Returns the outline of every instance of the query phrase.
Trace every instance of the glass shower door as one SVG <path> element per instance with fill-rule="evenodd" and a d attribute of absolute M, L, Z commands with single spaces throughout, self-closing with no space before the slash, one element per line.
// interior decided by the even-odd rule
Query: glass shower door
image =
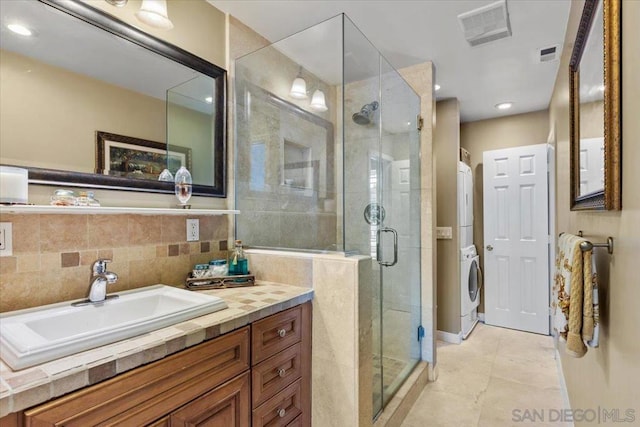
<path fill-rule="evenodd" d="M 379 191 L 385 215 L 377 230 L 377 250 L 376 259 L 380 269 L 381 296 L 378 309 L 381 313 L 380 344 L 380 363 L 382 383 L 382 408 L 386 405 L 420 359 L 420 344 L 418 331 L 421 316 L 420 303 L 421 278 L 420 273 L 420 151 L 417 121 L 420 110 L 419 98 L 394 69 L 381 56 L 380 94 L 380 143 L 378 159 Z"/>

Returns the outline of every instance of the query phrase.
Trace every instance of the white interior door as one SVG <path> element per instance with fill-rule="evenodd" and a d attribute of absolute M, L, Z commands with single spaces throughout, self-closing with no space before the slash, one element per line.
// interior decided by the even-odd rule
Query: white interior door
<path fill-rule="evenodd" d="M 544 144 L 483 152 L 484 230 L 485 300 L 485 322 L 488 324 L 549 335 L 549 275 L 548 252 L 549 239 L 548 230 L 548 179 L 547 148 Z"/>
<path fill-rule="evenodd" d="M 584 195 L 604 188 L 604 137 L 599 137 L 595 138 L 580 139 L 580 195 Z"/>

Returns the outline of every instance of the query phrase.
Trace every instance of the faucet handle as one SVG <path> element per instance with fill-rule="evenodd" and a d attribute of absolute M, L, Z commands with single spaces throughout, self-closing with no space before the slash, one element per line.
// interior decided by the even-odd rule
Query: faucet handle
<path fill-rule="evenodd" d="M 102 274 L 106 273 L 107 269 L 107 263 L 109 263 L 113 261 L 110 259 L 99 259 L 94 262 L 92 269 L 94 275 Z"/>

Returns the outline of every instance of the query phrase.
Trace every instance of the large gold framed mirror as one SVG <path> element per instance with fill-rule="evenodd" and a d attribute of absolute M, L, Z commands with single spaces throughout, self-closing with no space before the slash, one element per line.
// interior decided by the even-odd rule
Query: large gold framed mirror
<path fill-rule="evenodd" d="M 621 210 L 621 205 L 621 64 L 620 60 L 621 34 L 621 0 L 586 0 L 573 50 L 569 68 L 570 78 L 570 90 L 571 210 Z"/>

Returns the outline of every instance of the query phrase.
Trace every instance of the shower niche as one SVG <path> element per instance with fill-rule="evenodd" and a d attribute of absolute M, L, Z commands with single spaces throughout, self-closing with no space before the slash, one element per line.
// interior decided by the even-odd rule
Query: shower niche
<path fill-rule="evenodd" d="M 314 186 L 317 188 L 320 160 L 314 160 L 312 148 L 299 143 L 292 142 L 285 139 L 283 145 L 283 155 L 282 166 L 283 185 L 289 187 L 294 190 L 303 191 L 306 196 L 312 196 L 314 192 Z"/>
<path fill-rule="evenodd" d="M 346 256 L 368 257 L 367 283 L 358 285 L 366 290 L 372 316 L 357 325 L 359 335 L 371 339 L 354 345 L 365 358 L 359 359 L 370 373 L 365 382 L 373 417 L 382 410 L 421 358 L 420 341 L 416 338 L 421 319 L 421 244 L 420 240 L 421 200 L 420 140 L 416 120 L 420 113 L 420 100 L 410 86 L 345 15 L 340 15 L 237 59 L 235 63 L 236 207 L 243 213 L 236 217 L 236 237 L 252 248 L 331 252 Z M 386 215 L 375 221 L 366 221 L 366 210 L 374 206 Z M 316 107 L 319 97 L 325 102 L 321 109 Z"/>

